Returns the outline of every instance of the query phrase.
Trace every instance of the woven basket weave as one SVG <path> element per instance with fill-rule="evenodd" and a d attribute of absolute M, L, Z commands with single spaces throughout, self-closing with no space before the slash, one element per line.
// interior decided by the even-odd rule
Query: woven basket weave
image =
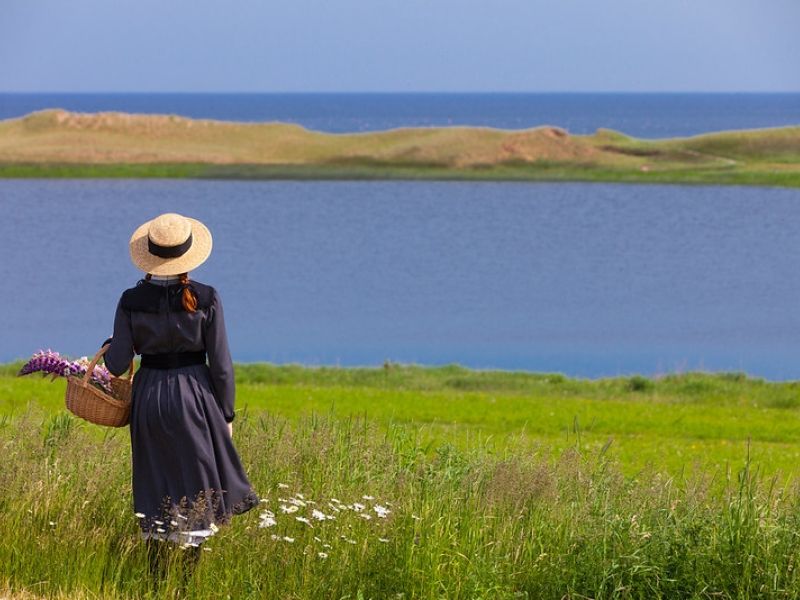
<path fill-rule="evenodd" d="M 111 377 L 111 386 L 118 398 L 113 397 L 97 388 L 91 381 L 91 375 L 100 358 L 106 352 L 107 344 L 95 355 L 87 368 L 86 374 L 82 377 L 69 376 L 67 380 L 66 395 L 66 406 L 69 411 L 81 418 L 98 425 L 113 427 L 123 427 L 129 423 L 130 411 L 130 403 L 134 365 L 132 360 L 127 377 Z"/>

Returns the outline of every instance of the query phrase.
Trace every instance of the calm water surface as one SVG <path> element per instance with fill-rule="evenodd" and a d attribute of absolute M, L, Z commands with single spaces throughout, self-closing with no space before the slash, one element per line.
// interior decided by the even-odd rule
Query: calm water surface
<path fill-rule="evenodd" d="M 800 379 L 800 270 L 800 191 L 762 188 L 555 184 L 391 182 L 265 182 L 1 180 L 0 199 L 5 212 L 0 223 L 0 274 L 5 285 L 0 314 L 0 361 L 6 362 L 48 347 L 73 356 L 91 354 L 109 333 L 118 295 L 140 277 L 128 256 L 128 238 L 138 224 L 168 210 L 198 217 L 211 228 L 215 244 L 211 259 L 192 275 L 217 287 L 222 295 L 234 357 L 241 361 L 301 362 L 306 364 L 377 365 L 386 360 L 427 364 L 461 363 L 472 367 L 553 371 L 584 377 L 694 369 L 739 370 L 772 379 Z"/>
<path fill-rule="evenodd" d="M 116 111 L 149 114 L 174 114 L 188 117 L 249 122 L 278 121 L 296 123 L 313 130 L 339 133 L 383 130 L 405 127 L 481 126 L 502 129 L 522 129 L 545 125 L 559 126 L 574 134 L 592 134 L 599 128 L 609 128 L 639 138 L 682 137 L 717 131 L 800 125 L 800 94 L 673 94 L 505 93 L 483 94 L 198 94 L 0 94 L 0 119 L 16 118 L 37 110 L 60 108 L 77 112 Z"/>

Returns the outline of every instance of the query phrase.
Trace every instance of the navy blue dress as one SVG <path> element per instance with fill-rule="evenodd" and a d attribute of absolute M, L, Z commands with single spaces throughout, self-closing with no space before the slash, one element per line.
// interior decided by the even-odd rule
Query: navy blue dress
<path fill-rule="evenodd" d="M 228 345 L 221 302 L 218 293 L 211 287 L 193 281 L 188 283 L 198 300 L 196 313 L 185 310 L 181 301 L 183 286 L 178 282 L 143 282 L 124 292 L 116 310 L 113 339 L 105 355 L 106 368 L 117 376 L 127 370 L 134 353 L 167 359 L 200 356 L 200 360 L 187 366 L 140 367 L 133 380 L 130 427 L 131 436 L 134 507 L 144 533 L 175 540 L 202 541 L 215 524 L 226 524 L 232 516 L 246 511 L 259 503 L 229 435 L 227 424 L 234 419 L 235 388 L 233 366 Z M 202 362 L 203 352 L 208 363 Z"/>

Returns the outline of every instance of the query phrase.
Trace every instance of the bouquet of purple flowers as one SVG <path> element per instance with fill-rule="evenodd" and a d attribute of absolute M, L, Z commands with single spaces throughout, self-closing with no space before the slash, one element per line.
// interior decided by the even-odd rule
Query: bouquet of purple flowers
<path fill-rule="evenodd" d="M 52 352 L 49 348 L 46 352 L 39 350 L 21 369 L 17 376 L 27 375 L 36 372 L 41 372 L 43 377 L 50 375 L 52 380 L 61 377 L 75 376 L 84 377 L 91 361 L 86 357 L 73 361 L 60 357 L 59 352 Z M 111 386 L 111 376 L 105 367 L 97 364 L 90 375 L 90 380 L 97 388 L 113 397 L 117 397 Z"/>

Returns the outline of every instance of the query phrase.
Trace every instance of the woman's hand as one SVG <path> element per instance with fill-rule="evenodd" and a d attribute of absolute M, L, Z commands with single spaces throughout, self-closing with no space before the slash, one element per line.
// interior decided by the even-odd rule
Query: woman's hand
<path fill-rule="evenodd" d="M 229 435 L 232 439 L 233 431 L 233 429 L 232 422 L 228 423 L 227 424 Z"/>

